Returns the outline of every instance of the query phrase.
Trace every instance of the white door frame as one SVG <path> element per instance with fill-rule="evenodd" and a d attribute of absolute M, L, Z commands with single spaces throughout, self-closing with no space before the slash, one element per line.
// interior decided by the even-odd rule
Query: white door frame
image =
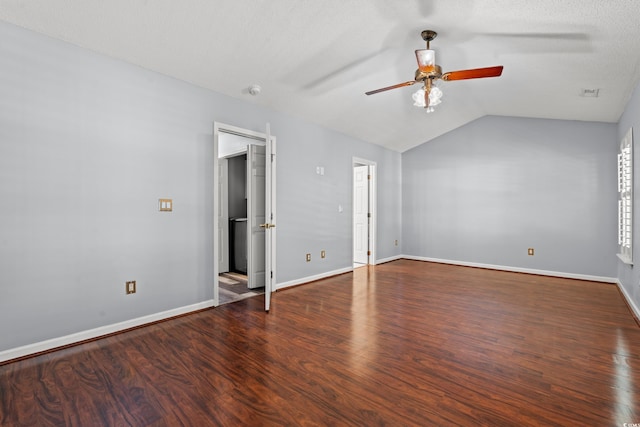
<path fill-rule="evenodd" d="M 266 272 L 265 283 L 265 310 L 269 313 L 271 302 L 271 297 L 272 293 L 275 289 L 276 279 L 276 232 L 275 223 L 277 219 L 276 212 L 276 139 L 271 134 L 271 130 L 270 123 L 266 123 L 266 160 L 265 201 L 265 220 L 266 224 L 265 237 L 265 268 Z"/>
<path fill-rule="evenodd" d="M 213 228 L 213 242 L 214 250 L 218 251 L 219 240 L 218 217 L 219 191 L 218 184 L 219 164 L 218 160 L 219 146 L 219 134 L 223 132 L 261 141 L 267 141 L 267 133 L 258 132 L 218 122 L 214 122 L 213 131 L 214 152 L 213 167 L 213 199 L 214 203 Z M 214 275 L 213 282 L 213 306 L 219 306 L 219 283 L 218 279 L 219 271 L 218 254 L 213 257 L 213 271 Z M 273 233 L 273 242 L 271 246 L 272 253 L 271 260 L 273 275 L 273 279 L 275 282 L 275 233 Z M 275 213 L 275 190 L 272 195 L 272 204 L 271 208 Z M 275 137 L 270 136 L 271 143 L 275 146 Z M 275 181 L 271 184 L 275 188 Z"/>
<path fill-rule="evenodd" d="M 369 211 L 371 215 L 368 227 L 369 245 L 370 254 L 368 258 L 368 264 L 374 265 L 376 262 L 376 234 L 377 212 L 377 162 L 356 157 L 352 157 L 352 171 L 352 194 L 354 190 L 353 173 L 353 168 L 356 166 L 369 166 L 369 173 L 371 177 L 369 181 Z M 354 220 L 352 215 L 352 228 Z M 353 229 L 352 231 L 352 241 L 353 239 Z M 354 208 L 351 212 L 355 212 Z M 352 262 L 353 260 L 353 252 L 352 254 Z M 352 249 L 353 247 L 353 240 L 352 242 Z"/>

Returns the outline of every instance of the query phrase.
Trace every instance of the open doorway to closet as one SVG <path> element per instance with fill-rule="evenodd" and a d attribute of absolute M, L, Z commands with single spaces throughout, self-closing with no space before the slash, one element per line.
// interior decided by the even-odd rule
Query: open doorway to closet
<path fill-rule="evenodd" d="M 275 202 L 276 186 L 276 139 L 270 132 L 270 125 L 266 123 L 266 133 L 247 130 L 214 122 L 214 193 L 213 238 L 216 255 L 213 260 L 214 282 L 214 306 L 259 294 L 264 294 L 265 311 L 269 311 L 272 293 L 276 279 L 276 206 Z"/>
<path fill-rule="evenodd" d="M 375 241 L 376 205 L 375 201 L 376 191 L 376 163 L 365 159 L 353 158 L 353 264 L 354 268 L 365 266 L 369 264 L 375 264 Z"/>
<path fill-rule="evenodd" d="M 248 269 L 252 259 L 249 240 L 250 236 L 248 214 L 251 205 L 259 201 L 255 200 L 255 193 L 264 193 L 264 182 L 260 182 L 262 188 L 252 189 L 252 178 L 255 174 L 251 170 L 251 163 L 256 152 L 261 152 L 264 162 L 264 140 L 227 132 L 220 132 L 218 136 L 218 186 L 219 190 L 218 247 L 218 263 L 219 267 L 218 284 L 219 304 L 224 304 L 264 293 L 264 284 L 249 280 Z"/>

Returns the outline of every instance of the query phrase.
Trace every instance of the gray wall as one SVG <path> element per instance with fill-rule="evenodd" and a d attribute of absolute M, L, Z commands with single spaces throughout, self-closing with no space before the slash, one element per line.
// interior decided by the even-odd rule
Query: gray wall
<path fill-rule="evenodd" d="M 283 134 L 288 137 L 288 131 L 303 132 L 291 126 L 278 134 L 278 240 L 278 283 L 287 282 L 300 277 L 307 277 L 333 270 L 332 266 L 349 267 L 352 263 L 352 160 L 354 156 L 377 162 L 378 183 L 377 204 L 377 260 L 400 255 L 400 246 L 394 247 L 394 240 L 401 237 L 401 162 L 399 153 L 382 149 L 378 146 L 353 140 L 317 126 L 312 133 L 305 136 L 321 143 L 306 143 L 302 140 L 288 146 L 286 150 L 281 150 L 280 139 Z M 312 253 L 312 263 L 305 262 L 305 253 Z M 324 175 L 316 174 L 316 166 L 324 167 Z M 326 250 L 326 259 L 320 259 L 320 250 Z M 288 171 L 281 174 L 283 163 Z M 338 206 L 343 206 L 343 212 L 339 212 Z M 292 135 L 291 139 L 295 141 L 296 137 Z"/>
<path fill-rule="evenodd" d="M 640 84 L 633 93 L 622 117 L 619 123 L 616 140 L 612 144 L 617 153 L 619 149 L 619 144 L 629 128 L 633 128 L 634 150 L 634 201 L 633 224 L 633 257 L 636 264 L 640 261 L 640 203 L 637 202 L 640 198 L 640 90 Z M 640 270 L 617 260 L 617 276 L 625 290 L 636 306 L 636 309 L 640 308 Z"/>
<path fill-rule="evenodd" d="M 403 186 L 403 252 L 408 255 L 574 274 L 616 277 L 616 148 L 612 142 L 616 137 L 616 125 L 608 124 L 487 116 L 402 154 Z M 535 256 L 527 256 L 529 246 L 535 249 Z"/>
<path fill-rule="evenodd" d="M 0 235 L 0 351 L 209 300 L 213 297 L 213 148 L 212 125 L 216 121 L 260 132 L 268 121 L 278 142 L 277 199 L 278 214 L 278 283 L 295 280 L 351 266 L 351 158 L 355 156 L 379 162 L 378 259 L 400 254 L 392 242 L 401 235 L 400 154 L 333 132 L 316 125 L 213 92 L 0 22 Z M 158 213 L 157 198 L 173 198 L 173 213 Z M 325 249 L 328 258 L 306 263 L 303 254 Z M 124 282 L 138 280 L 137 294 L 125 296 Z M 314 173 L 317 165 L 326 167 L 322 178 Z M 339 203 L 345 210 L 338 214 Z"/>

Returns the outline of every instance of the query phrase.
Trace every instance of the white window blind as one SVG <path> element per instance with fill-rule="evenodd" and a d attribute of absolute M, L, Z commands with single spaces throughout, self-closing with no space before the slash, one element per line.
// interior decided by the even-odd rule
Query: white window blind
<path fill-rule="evenodd" d="M 618 202 L 618 242 L 619 250 L 618 257 L 624 262 L 628 264 L 632 264 L 632 245 L 633 237 L 632 233 L 633 207 L 633 156 L 632 129 L 630 129 L 620 143 L 620 151 L 618 155 L 618 191 L 619 195 Z"/>

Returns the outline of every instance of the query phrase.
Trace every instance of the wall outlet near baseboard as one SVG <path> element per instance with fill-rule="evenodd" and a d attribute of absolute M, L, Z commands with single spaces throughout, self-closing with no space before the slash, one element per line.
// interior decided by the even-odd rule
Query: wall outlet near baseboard
<path fill-rule="evenodd" d="M 311 255 L 312 254 L 308 253 L 306 255 L 306 261 L 309 262 L 311 261 Z"/>
<path fill-rule="evenodd" d="M 321 257 L 322 259 L 326 258 L 326 252 L 327 251 L 323 250 L 321 252 Z"/>
<path fill-rule="evenodd" d="M 126 293 L 127 295 L 131 294 L 136 293 L 136 281 L 127 281 L 126 284 Z"/>
<path fill-rule="evenodd" d="M 534 248 L 528 248 L 528 255 L 530 256 L 534 256 Z"/>

